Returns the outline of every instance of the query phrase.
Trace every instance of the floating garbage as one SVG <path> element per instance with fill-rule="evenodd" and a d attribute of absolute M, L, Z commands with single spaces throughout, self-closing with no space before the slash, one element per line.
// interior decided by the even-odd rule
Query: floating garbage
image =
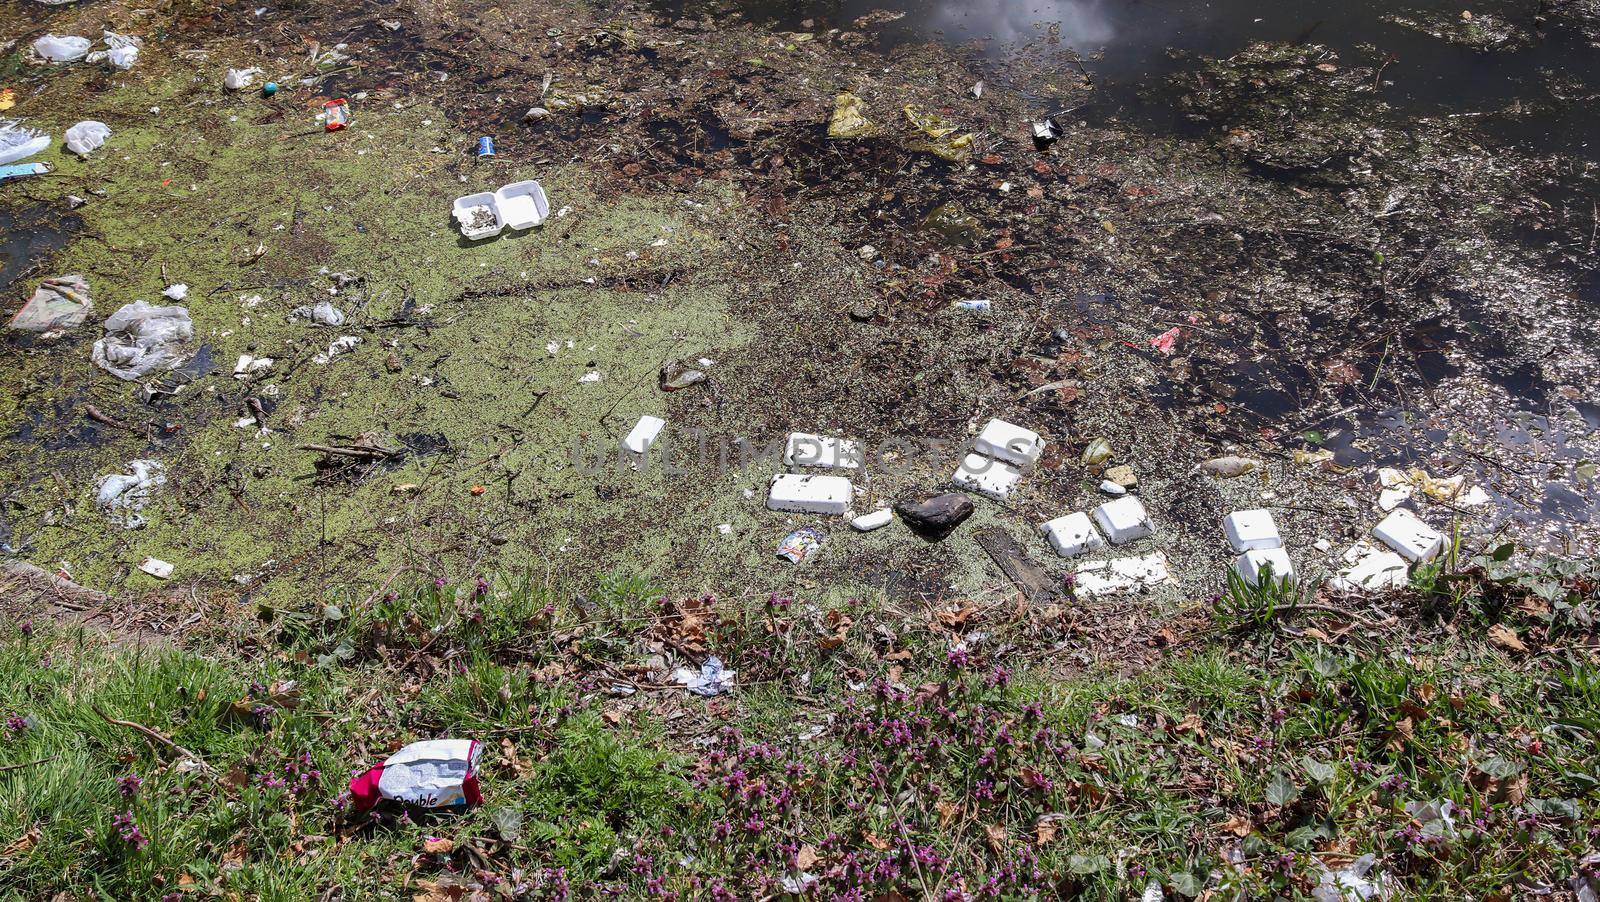
<path fill-rule="evenodd" d="M 0 165 L 0 182 L 27 176 L 47 174 L 54 169 L 49 163 L 39 163 L 28 163 Z"/>
<path fill-rule="evenodd" d="M 1253 459 L 1230 455 L 1207 460 L 1200 465 L 1200 469 L 1208 475 L 1221 478 L 1230 478 L 1240 476 L 1258 469 L 1261 465 L 1260 461 Z"/>
<path fill-rule="evenodd" d="M 673 675 L 674 680 L 685 687 L 690 693 L 706 697 L 713 697 L 730 692 L 734 689 L 735 670 L 725 669 L 720 659 L 715 656 L 708 656 L 698 672 L 687 668 L 678 668 Z"/>
<path fill-rule="evenodd" d="M 260 77 L 264 75 L 264 70 L 258 67 L 251 67 L 243 69 L 229 69 L 225 75 L 224 82 L 225 88 L 230 91 L 239 91 L 253 86 Z"/>
<path fill-rule="evenodd" d="M 131 69 L 137 61 L 142 45 L 142 40 L 134 36 L 105 31 L 102 37 L 108 49 L 91 53 L 84 58 L 89 63 L 104 62 L 115 68 L 126 71 Z"/>
<path fill-rule="evenodd" d="M 1043 150 L 1047 148 L 1062 136 L 1063 131 L 1053 117 L 1045 117 L 1032 123 L 1032 136 L 1036 149 Z"/>
<path fill-rule="evenodd" d="M 87 281 L 81 275 L 73 274 L 43 280 L 30 299 L 8 324 L 11 329 L 30 332 L 44 332 L 56 329 L 70 329 L 79 327 L 86 321 L 93 308 Z"/>
<path fill-rule="evenodd" d="M 34 53 L 47 62 L 56 63 L 70 62 L 82 59 L 88 54 L 92 44 L 91 39 L 79 36 L 47 34 L 33 41 L 31 46 Z"/>
<path fill-rule="evenodd" d="M 1320 872 L 1318 885 L 1312 890 L 1312 898 L 1317 902 L 1359 902 L 1371 899 L 1388 899 L 1392 892 L 1385 874 L 1372 870 L 1376 860 L 1376 856 L 1370 853 L 1356 859 L 1346 866 L 1335 871 L 1318 861 Z"/>
<path fill-rule="evenodd" d="M 175 568 L 172 563 L 148 556 L 139 566 L 140 570 L 153 577 L 164 580 L 170 578 Z"/>
<path fill-rule="evenodd" d="M 914 105 L 905 105 L 904 112 L 906 117 L 927 139 L 919 139 L 908 142 L 907 146 L 914 150 L 925 150 L 951 163 L 964 163 L 970 157 L 976 138 L 972 133 L 957 134 L 957 126 L 935 113 L 923 111 Z"/>
<path fill-rule="evenodd" d="M 876 126 L 866 118 L 864 111 L 864 103 L 860 97 L 850 92 L 838 94 L 835 100 L 835 107 L 828 123 L 828 138 L 845 139 L 867 137 L 877 132 Z"/>
<path fill-rule="evenodd" d="M 454 201 L 452 214 L 458 223 L 462 235 L 470 240 L 479 240 L 499 235 L 503 229 L 525 230 L 542 224 L 549 217 L 549 201 L 538 181 L 529 180 L 511 183 L 493 192 L 485 192 L 459 197 Z"/>
<path fill-rule="evenodd" d="M 119 473 L 103 476 L 97 482 L 96 507 L 105 512 L 110 521 L 128 530 L 143 526 L 146 521 L 139 513 L 149 501 L 155 489 L 165 483 L 164 467 L 159 461 L 143 459 L 130 461 L 128 465 L 129 473 Z"/>
<path fill-rule="evenodd" d="M 318 364 L 326 364 L 336 357 L 349 352 L 361 343 L 361 338 L 356 336 L 341 336 L 330 343 L 326 353 L 316 355 L 314 362 Z"/>
<path fill-rule="evenodd" d="M 0 164 L 8 164 L 23 160 L 48 148 L 53 140 L 47 133 L 27 126 L 16 120 L 0 118 Z"/>
<path fill-rule="evenodd" d="M 349 102 L 345 97 L 325 102 L 321 116 L 326 131 L 331 132 L 345 128 L 350 123 Z"/>
<path fill-rule="evenodd" d="M 472 740 L 440 739 L 413 743 L 397 751 L 382 763 L 353 778 L 348 784 L 355 811 L 368 811 L 384 799 L 429 808 L 451 808 L 482 804 L 482 798 L 477 775 L 477 766 L 482 750 L 481 744 Z"/>
<path fill-rule="evenodd" d="M 777 556 L 796 564 L 801 563 L 817 550 L 826 536 L 825 532 L 815 527 L 802 527 L 788 534 L 780 543 L 777 549 Z"/>
<path fill-rule="evenodd" d="M 187 309 L 177 306 L 156 307 L 141 300 L 121 307 L 105 321 L 107 336 L 95 342 L 92 352 L 93 361 L 111 374 L 125 380 L 135 380 L 159 369 L 172 367 L 179 359 L 179 345 L 193 337 L 193 326 Z"/>
<path fill-rule="evenodd" d="M 316 325 L 334 327 L 342 325 L 345 321 L 345 314 L 327 301 L 322 301 L 312 305 L 303 305 L 296 308 L 290 313 L 291 319 L 306 319 Z"/>
<path fill-rule="evenodd" d="M 103 123 L 95 120 L 84 120 L 67 129 L 64 142 L 67 149 L 78 156 L 83 157 L 100 148 L 111 135 L 111 129 Z"/>

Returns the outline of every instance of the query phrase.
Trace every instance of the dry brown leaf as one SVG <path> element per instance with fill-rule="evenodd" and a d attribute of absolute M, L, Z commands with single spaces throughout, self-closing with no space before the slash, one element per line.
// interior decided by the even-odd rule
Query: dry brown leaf
<path fill-rule="evenodd" d="M 1001 824 L 991 824 L 984 827 L 985 833 L 992 849 L 997 852 L 1001 851 L 1005 846 L 1008 839 L 1007 831 L 1005 826 Z"/>
<path fill-rule="evenodd" d="M 0 853 L 0 859 L 13 857 L 24 854 L 35 846 L 41 835 L 38 828 L 32 828 L 5 847 Z"/>
<path fill-rule="evenodd" d="M 1235 815 L 1221 825 L 1221 829 L 1242 838 L 1248 836 L 1251 832 L 1253 827 L 1249 820 L 1239 815 Z"/>
<path fill-rule="evenodd" d="M 801 847 L 796 856 L 796 869 L 800 871 L 806 871 L 812 869 L 821 859 L 813 845 L 807 844 Z"/>
<path fill-rule="evenodd" d="M 947 827 L 953 820 L 960 811 L 960 807 L 957 803 L 947 800 L 941 800 L 935 803 L 936 810 L 939 815 L 940 823 L 940 827 Z"/>
<path fill-rule="evenodd" d="M 1510 627 L 1503 624 L 1495 624 L 1489 628 L 1487 634 L 1490 641 L 1494 644 L 1508 651 L 1519 653 L 1527 652 L 1527 647 Z"/>
<path fill-rule="evenodd" d="M 1065 815 L 1055 814 L 1048 814 L 1039 817 L 1035 824 L 1035 841 L 1037 845 L 1043 846 L 1054 840 L 1060 831 L 1058 825 Z"/>
<path fill-rule="evenodd" d="M 453 851 L 454 847 L 453 841 L 447 838 L 439 837 L 425 838 L 423 842 L 423 851 L 430 854 L 447 854 Z"/>
<path fill-rule="evenodd" d="M 867 844 L 880 851 L 886 851 L 892 846 L 889 842 L 879 837 L 872 833 L 866 832 L 863 837 Z"/>

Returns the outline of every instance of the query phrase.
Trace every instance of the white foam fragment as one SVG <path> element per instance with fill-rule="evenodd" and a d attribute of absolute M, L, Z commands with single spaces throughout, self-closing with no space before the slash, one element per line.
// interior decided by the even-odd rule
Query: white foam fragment
<path fill-rule="evenodd" d="M 1409 510 L 1399 509 L 1389 514 L 1373 531 L 1372 535 L 1413 563 L 1428 561 L 1448 548 L 1448 540 L 1438 531 L 1427 525 Z"/>
<path fill-rule="evenodd" d="M 786 465 L 838 469 L 856 469 L 861 466 L 862 456 L 857 443 L 843 438 L 796 432 L 788 435 L 784 459 Z"/>
<path fill-rule="evenodd" d="M 174 571 L 174 564 L 151 557 L 145 559 L 139 566 L 140 570 L 158 579 L 169 579 Z"/>
<path fill-rule="evenodd" d="M 1104 541 L 1095 529 L 1086 513 L 1074 512 L 1043 523 L 1040 528 L 1057 554 L 1066 557 L 1071 557 L 1104 547 Z"/>
<path fill-rule="evenodd" d="M 770 484 L 767 505 L 771 510 L 832 515 L 840 515 L 848 510 L 852 497 L 852 484 L 846 477 L 834 476 L 795 474 L 777 474 Z"/>
<path fill-rule="evenodd" d="M 623 448 L 635 454 L 645 454 L 655 442 L 666 425 L 665 421 L 661 418 L 649 415 L 642 415 L 622 441 Z"/>
<path fill-rule="evenodd" d="M 1405 559 L 1393 552 L 1379 547 L 1364 539 L 1343 554 L 1345 566 L 1325 582 L 1331 590 L 1342 593 L 1377 592 L 1402 588 L 1408 584 L 1408 565 Z"/>
<path fill-rule="evenodd" d="M 986 424 L 975 440 L 974 448 L 978 453 L 1020 466 L 1030 465 L 1037 462 L 1046 444 L 1036 432 L 996 418 Z"/>
<path fill-rule="evenodd" d="M 1234 569 L 1247 584 L 1253 586 L 1258 585 L 1265 571 L 1270 568 L 1272 582 L 1279 583 L 1286 581 L 1292 586 L 1297 580 L 1292 563 L 1286 551 L 1282 547 L 1249 549 L 1237 557 Z"/>
<path fill-rule="evenodd" d="M 1224 532 L 1235 551 L 1241 553 L 1257 549 L 1278 548 L 1282 546 L 1281 536 L 1270 512 L 1263 508 L 1232 512 L 1225 517 L 1223 523 Z"/>
<path fill-rule="evenodd" d="M 872 531 L 889 525 L 893 518 L 892 509 L 884 508 L 854 518 L 850 522 L 851 527 L 857 531 L 866 532 Z"/>
<path fill-rule="evenodd" d="M 1103 503 L 1094 510 L 1094 520 L 1113 545 L 1120 545 L 1153 535 L 1153 530 L 1147 513 L 1141 501 L 1136 496 L 1127 496 Z"/>
<path fill-rule="evenodd" d="M 1171 577 L 1166 558 L 1162 552 L 1155 552 L 1149 555 L 1086 563 L 1075 572 L 1074 593 L 1083 598 L 1139 592 L 1170 581 Z"/>
<path fill-rule="evenodd" d="M 966 455 L 951 480 L 954 486 L 1000 501 L 1005 500 L 1021 479 L 1021 472 L 1013 465 L 974 453 Z"/>

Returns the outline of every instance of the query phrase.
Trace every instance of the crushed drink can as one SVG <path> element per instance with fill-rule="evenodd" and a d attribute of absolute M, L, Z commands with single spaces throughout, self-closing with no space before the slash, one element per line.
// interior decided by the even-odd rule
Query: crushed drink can
<path fill-rule="evenodd" d="M 824 531 L 815 527 L 801 527 L 788 534 L 777 547 L 777 556 L 797 564 L 801 563 L 819 548 L 826 535 Z"/>
<path fill-rule="evenodd" d="M 479 159 L 492 158 L 495 154 L 495 149 L 492 137 L 488 136 L 480 136 L 477 141 L 476 155 Z"/>
<path fill-rule="evenodd" d="M 328 101 L 324 104 L 325 128 L 328 131 L 340 130 L 347 126 L 350 120 L 348 99 L 343 98 Z"/>

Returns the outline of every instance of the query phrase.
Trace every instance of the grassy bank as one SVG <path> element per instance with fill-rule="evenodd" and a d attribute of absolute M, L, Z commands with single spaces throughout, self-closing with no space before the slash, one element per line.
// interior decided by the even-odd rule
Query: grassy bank
<path fill-rule="evenodd" d="M 1171 897 L 1305 895 L 1332 869 L 1372 852 L 1387 885 L 1404 897 L 1513 898 L 1545 885 L 1565 889 L 1595 839 L 1600 672 L 1579 622 L 1595 588 L 1583 567 L 1502 573 L 1488 560 L 1425 575 L 1413 590 L 1364 613 L 1242 592 L 1191 613 L 1203 624 L 1153 640 L 1163 647 L 1152 667 L 1074 666 L 1086 642 L 1073 611 L 968 602 L 907 612 L 881 599 L 659 598 L 643 581 L 613 575 L 574 594 L 525 578 L 420 588 L 266 613 L 256 626 L 175 647 L 116 644 L 101 634 L 23 623 L 5 627 L 0 678 L 8 687 L 0 754 L 0 882 L 24 896 L 311 898 L 339 886 L 348 898 L 553 898 L 614 893 L 626 897 L 757 898 L 803 890 L 818 898 L 1129 897 L 1156 880 Z M 342 790 L 348 778 L 405 742 L 440 735 L 482 740 L 485 805 L 464 815 L 352 814 Z M 739 671 L 735 691 L 708 701 L 673 685 L 670 672 L 711 652 Z"/>

